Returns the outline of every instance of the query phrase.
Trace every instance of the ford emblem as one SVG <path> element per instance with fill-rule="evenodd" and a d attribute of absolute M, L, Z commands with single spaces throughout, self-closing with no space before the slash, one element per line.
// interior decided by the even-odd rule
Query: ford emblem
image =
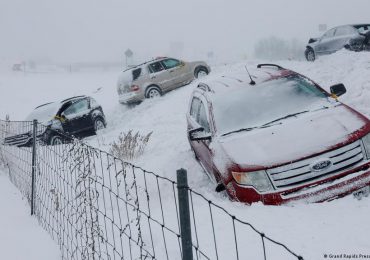
<path fill-rule="evenodd" d="M 325 169 L 329 168 L 332 164 L 331 160 L 329 159 L 322 159 L 320 160 L 315 162 L 310 165 L 311 170 L 316 172 L 325 170 Z"/>

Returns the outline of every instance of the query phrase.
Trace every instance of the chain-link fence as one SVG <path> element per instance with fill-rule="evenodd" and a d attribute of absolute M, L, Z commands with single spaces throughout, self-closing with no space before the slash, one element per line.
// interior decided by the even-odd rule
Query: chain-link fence
<path fill-rule="evenodd" d="M 188 186 L 186 182 L 179 183 L 116 158 L 108 153 L 92 147 L 35 122 L 0 121 L 0 159 L 8 170 L 10 179 L 28 200 L 32 211 L 42 225 L 60 245 L 63 259 L 195 259 L 303 259 L 283 244 L 275 241 L 259 231 L 252 225 L 241 220 Z M 52 136 L 58 136 L 62 142 L 58 145 L 49 145 Z M 179 171 L 178 176 L 186 175 L 186 171 Z"/>

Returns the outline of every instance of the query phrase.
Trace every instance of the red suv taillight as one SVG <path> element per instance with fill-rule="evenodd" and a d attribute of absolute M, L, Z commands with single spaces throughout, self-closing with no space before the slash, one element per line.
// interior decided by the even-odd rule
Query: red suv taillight
<path fill-rule="evenodd" d="M 131 91 L 136 91 L 140 90 L 140 87 L 136 85 L 132 85 L 130 88 Z"/>

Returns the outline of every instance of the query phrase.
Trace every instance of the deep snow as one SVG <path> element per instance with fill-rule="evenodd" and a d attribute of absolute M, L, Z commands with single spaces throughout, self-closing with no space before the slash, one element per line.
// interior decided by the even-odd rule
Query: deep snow
<path fill-rule="evenodd" d="M 368 236 L 370 229 L 368 222 L 370 211 L 370 198 L 365 198 L 359 202 L 350 196 L 332 202 L 317 204 L 299 204 L 292 206 L 273 207 L 256 204 L 249 206 L 229 201 L 225 196 L 214 192 L 215 185 L 210 181 L 194 158 L 186 137 L 186 113 L 190 95 L 196 84 L 194 83 L 167 94 L 157 99 L 145 101 L 141 104 L 131 109 L 119 104 L 115 86 L 120 71 L 99 73 L 80 73 L 28 74 L 8 72 L 0 72 L 0 118 L 4 118 L 7 112 L 12 120 L 22 120 L 36 105 L 80 94 L 93 95 L 102 105 L 108 120 L 108 128 L 102 131 L 98 137 L 89 137 L 87 142 L 104 150 L 109 150 L 109 144 L 118 137 L 119 133 L 132 129 L 144 134 L 154 131 L 144 155 L 134 162 L 140 166 L 173 179 L 178 168 L 188 169 L 190 185 L 240 218 L 252 223 L 259 229 L 277 240 L 285 243 L 296 252 L 308 259 L 324 259 L 323 254 L 370 254 L 370 243 Z M 306 75 L 326 89 L 337 83 L 344 83 L 348 91 L 340 100 L 370 117 L 370 53 L 354 53 L 342 51 L 333 55 L 321 57 L 313 63 L 294 61 L 283 61 L 275 63 Z M 245 70 L 244 65 L 254 67 L 259 61 L 247 61 L 242 63 L 213 67 L 213 75 L 222 74 L 228 71 Z M 93 93 L 101 87 L 100 91 Z"/>
<path fill-rule="evenodd" d="M 0 259 L 9 260 L 43 260 L 54 260 L 61 259 L 59 248 L 46 231 L 41 228 L 36 219 L 30 217 L 30 208 L 27 202 L 16 188 L 9 180 L 7 174 L 3 173 L 3 169 L 0 169 L 0 206 L 1 210 L 0 219 Z"/>

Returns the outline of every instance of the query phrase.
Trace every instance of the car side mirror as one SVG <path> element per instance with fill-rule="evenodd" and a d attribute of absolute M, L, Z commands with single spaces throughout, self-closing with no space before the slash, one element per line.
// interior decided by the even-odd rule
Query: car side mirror
<path fill-rule="evenodd" d="M 344 85 L 342 84 L 338 84 L 331 86 L 330 89 L 331 94 L 336 96 L 338 97 L 346 93 L 346 89 Z"/>
<path fill-rule="evenodd" d="M 199 127 L 199 128 L 192 129 L 188 131 L 188 133 L 190 141 L 200 141 L 209 140 L 210 142 L 211 138 L 212 140 L 211 133 L 206 133 L 203 127 Z"/>

